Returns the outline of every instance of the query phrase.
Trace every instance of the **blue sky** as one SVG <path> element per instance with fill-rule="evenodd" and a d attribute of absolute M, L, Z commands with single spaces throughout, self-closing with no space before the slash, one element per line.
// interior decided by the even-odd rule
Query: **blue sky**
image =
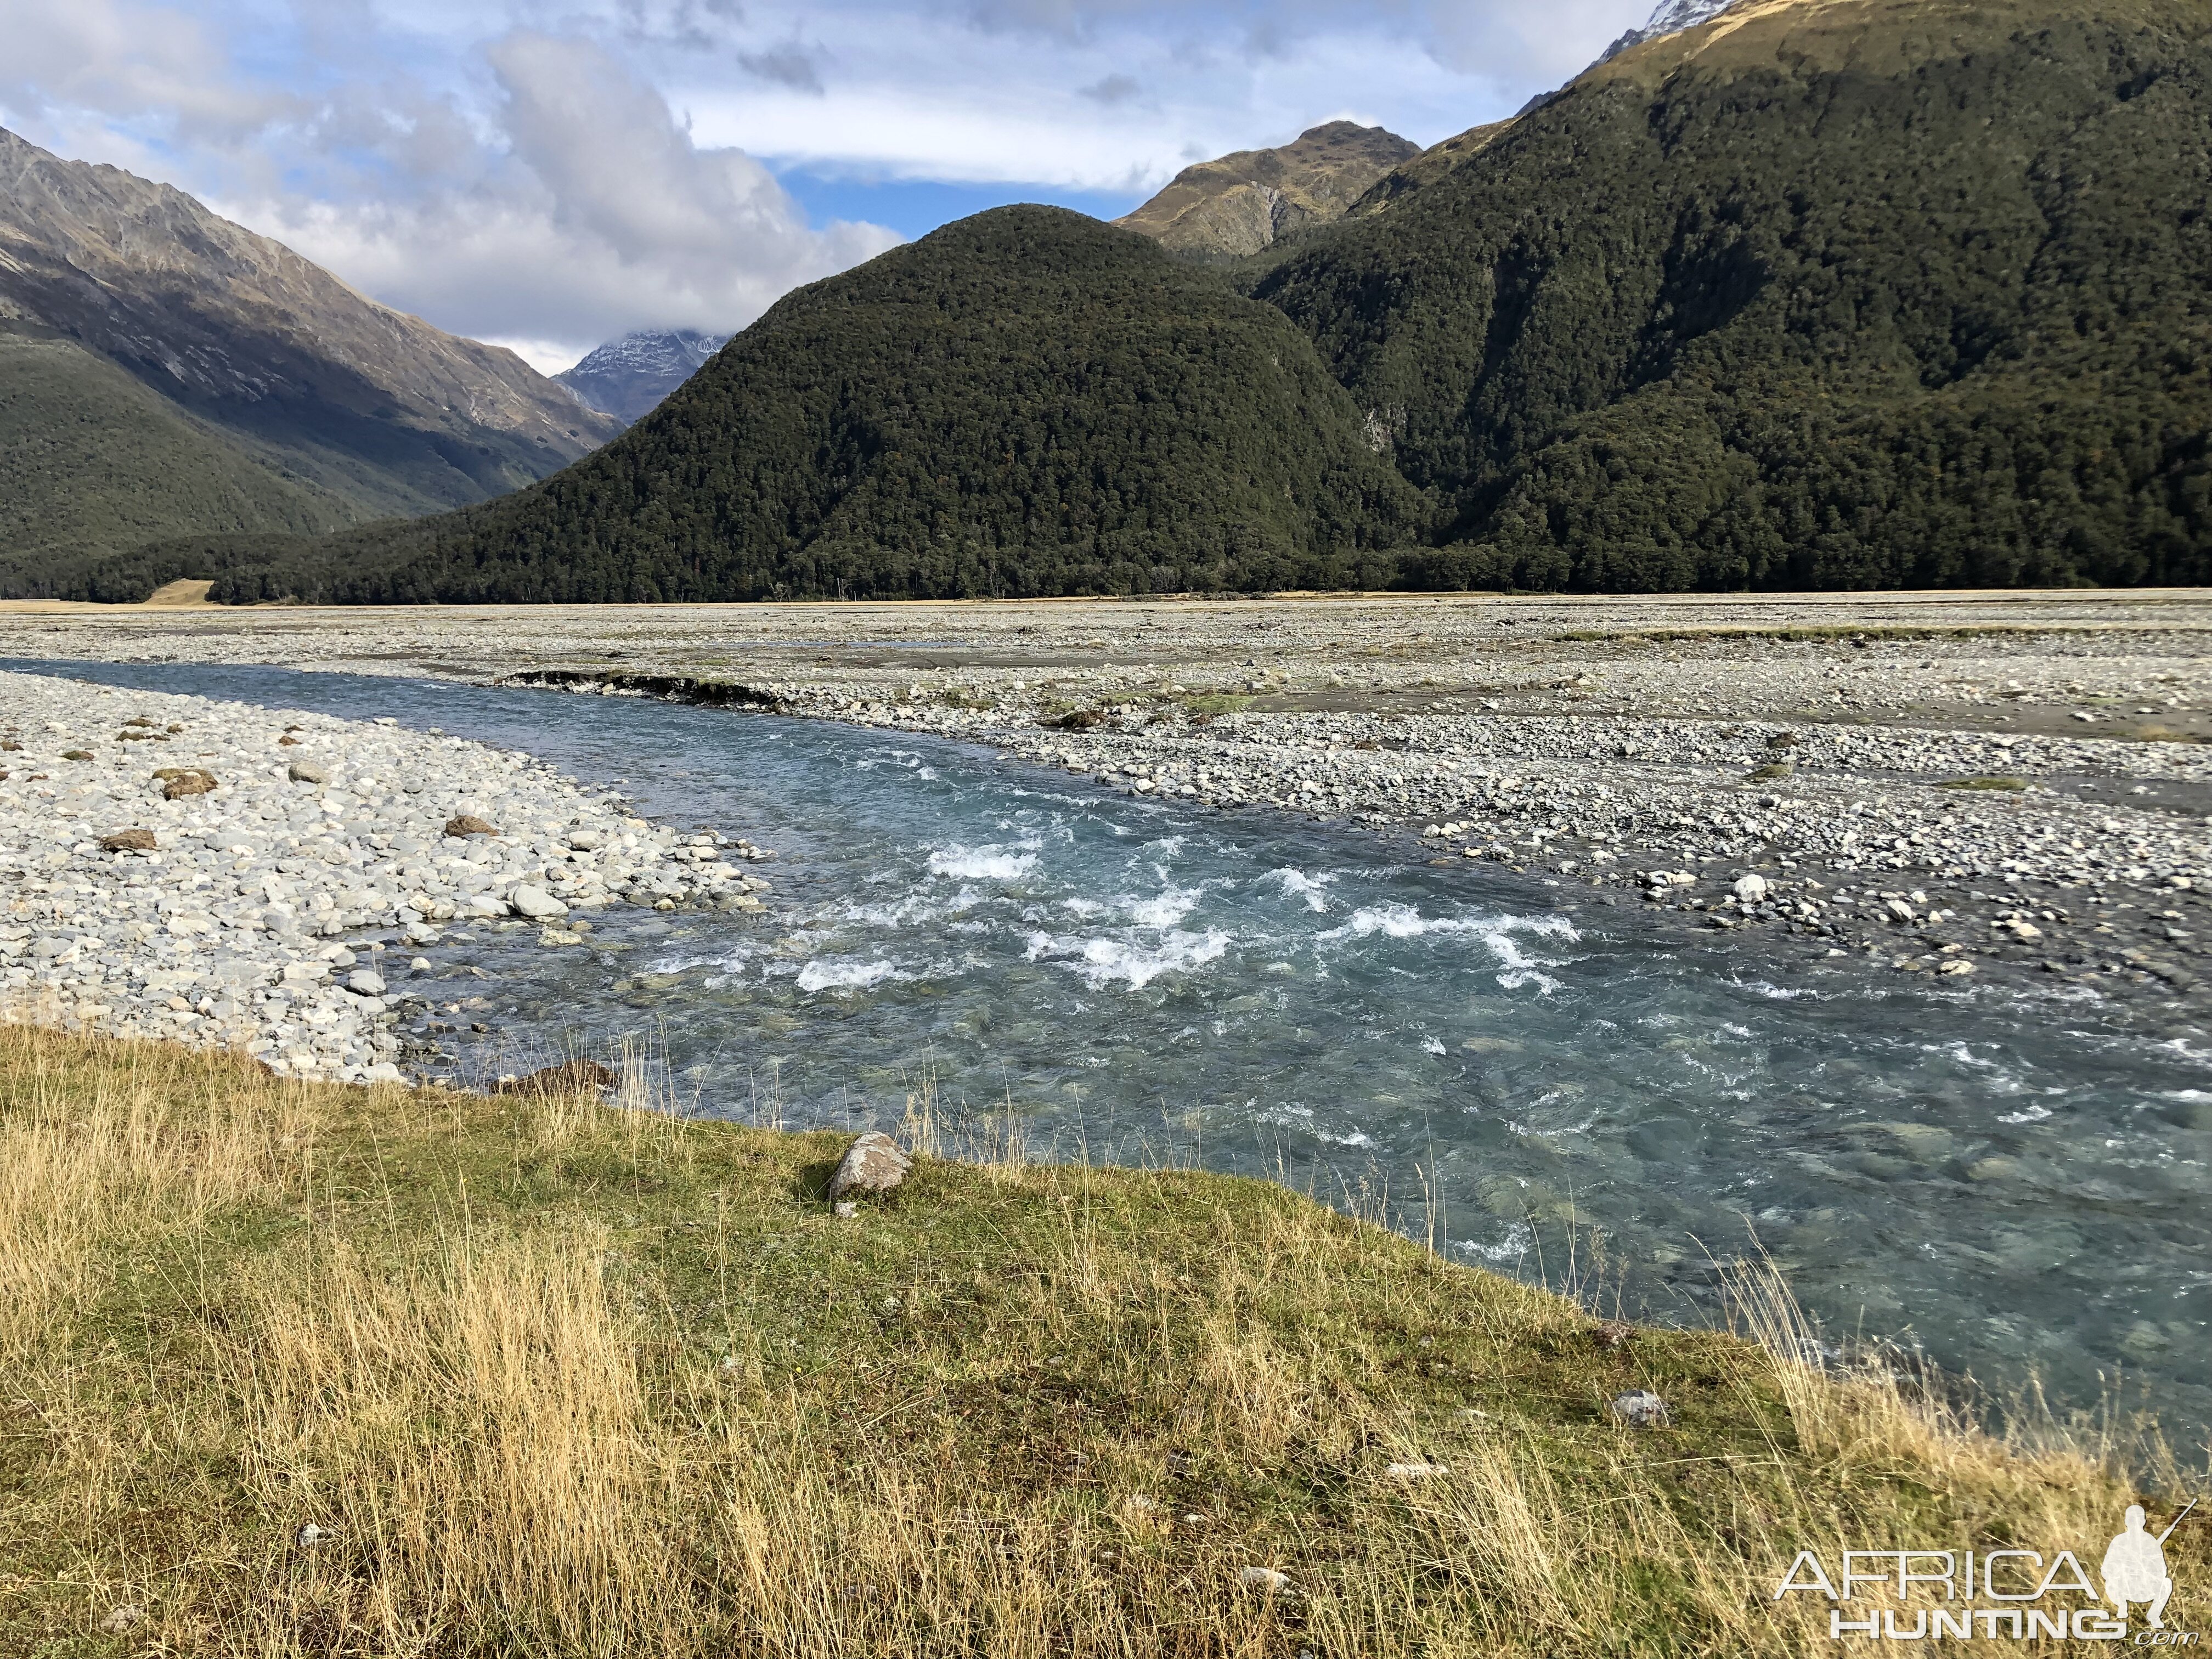
<path fill-rule="evenodd" d="M 67 157 L 112 163 L 191 191 L 228 216 L 293 246 L 369 294 L 454 331 L 510 344 L 547 369 L 635 326 L 739 328 L 784 293 L 969 212 L 1012 201 L 1051 201 L 1108 217 L 1134 205 L 1193 160 L 1287 141 L 1306 127 L 1338 118 L 1381 125 L 1425 145 L 1506 112 L 1571 76 L 1650 9 L 1641 0 L 1237 0 L 1164 6 L 1151 0 L 565 0 L 560 6 L 481 0 L 0 0 L 0 124 Z"/>
<path fill-rule="evenodd" d="M 1012 202 L 1048 203 L 1109 220 L 1128 211 L 1152 193 L 1142 187 L 1099 191 L 1038 181 L 986 184 L 817 173 L 805 167 L 787 165 L 776 169 L 778 179 L 817 224 L 839 220 L 862 221 L 882 225 L 910 240 L 958 218 Z"/>

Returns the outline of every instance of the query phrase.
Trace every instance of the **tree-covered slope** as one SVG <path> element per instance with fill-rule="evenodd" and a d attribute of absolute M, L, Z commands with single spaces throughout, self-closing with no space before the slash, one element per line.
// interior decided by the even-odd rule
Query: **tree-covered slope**
<path fill-rule="evenodd" d="M 102 357 L 44 331 L 0 325 L 0 597 L 48 596 L 67 591 L 78 572 L 106 556 L 154 539 L 191 532 L 287 531 L 303 534 L 344 524 L 350 516 L 345 503 L 196 420 Z"/>
<path fill-rule="evenodd" d="M 2090 5 L 1944 0 L 1769 0 L 1601 64 L 1443 177 L 1284 262 L 1255 288 L 1312 336 L 1336 376 L 1394 432 L 1396 465 L 1441 501 L 1443 550 L 1408 568 L 1413 582 L 1606 589 L 2203 580 L 2212 571 L 2212 8 L 2183 0 L 2096 0 Z"/>
<path fill-rule="evenodd" d="M 1282 314 L 1173 259 L 1146 239 L 1059 209 L 1018 206 L 982 214 L 787 297 L 628 434 L 585 461 L 511 497 L 438 519 L 343 538 L 319 592 L 341 599 L 632 600 L 831 594 L 1000 595 L 1286 585 L 1357 577 L 1357 553 L 1418 533 L 1421 505 L 1366 442 L 1352 404 Z"/>
<path fill-rule="evenodd" d="M 2206 581 L 2212 562 L 2212 3 L 2192 0 L 1746 0 L 1704 25 L 1628 48 L 1512 121 L 1431 151 L 1370 191 L 1356 212 L 1238 276 L 1175 260 L 1143 239 L 1052 209 L 984 214 L 787 299 L 623 439 L 531 489 L 411 526 L 364 528 L 301 556 L 242 548 L 218 593 L 390 599 L 649 599 L 826 594 L 1012 594 L 1333 585 L 1638 589 Z"/>

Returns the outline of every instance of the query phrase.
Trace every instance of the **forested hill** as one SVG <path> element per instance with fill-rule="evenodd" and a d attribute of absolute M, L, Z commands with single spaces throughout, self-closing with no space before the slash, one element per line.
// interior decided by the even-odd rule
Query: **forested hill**
<path fill-rule="evenodd" d="M 305 565 L 243 573 L 221 592 L 375 599 L 653 599 L 852 593 L 1036 593 L 1360 584 L 1626 589 L 2204 580 L 2212 576 L 2212 4 L 2197 0 L 1747 0 L 1701 27 L 1629 48 L 1405 189 L 1385 179 L 1353 218 L 1319 231 L 1241 295 L 1224 272 L 1180 264 L 1140 238 L 1048 209 L 985 214 L 787 299 L 646 422 L 604 450 L 518 495 L 386 533 L 355 532 Z"/>
<path fill-rule="evenodd" d="M 1018 206 L 976 216 L 785 298 L 621 440 L 535 487 L 465 512 L 343 538 L 307 595 L 343 599 L 678 600 L 825 593 L 946 595 L 1176 589 L 1362 580 L 1361 552 L 1417 537 L 1425 507 L 1367 442 L 1351 399 L 1283 314 L 1174 259 L 1147 239 L 1056 208 Z"/>
<path fill-rule="evenodd" d="M 2098 0 L 2091 5 L 1945 0 L 1750 1 L 1699 28 L 1632 49 L 1591 70 L 1443 179 L 1278 268 L 1257 290 L 1299 324 L 1362 406 L 1387 410 L 1399 471 L 1437 501 L 1440 551 L 1417 566 L 1424 583 L 1589 589 L 2199 581 L 2212 574 L 2212 8 L 2197 0 Z"/>

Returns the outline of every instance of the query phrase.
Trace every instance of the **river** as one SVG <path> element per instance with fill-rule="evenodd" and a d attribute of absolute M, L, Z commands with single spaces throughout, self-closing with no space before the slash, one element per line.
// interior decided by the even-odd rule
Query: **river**
<path fill-rule="evenodd" d="M 526 934 L 448 939 L 428 988 L 441 998 L 481 997 L 489 1036 L 441 1036 L 465 1078 L 629 1037 L 654 1054 L 685 1109 L 793 1126 L 890 1127 L 926 1091 L 954 1142 L 1129 1164 L 1181 1163 L 1273 1177 L 1389 1219 L 1463 1261 L 1576 1288 L 1634 1317 L 1715 1318 L 1717 1259 L 1763 1248 L 1832 1334 L 1897 1341 L 2004 1395 L 2035 1378 L 2061 1407 L 2148 1405 L 2188 1442 L 2212 1424 L 2212 1041 L 2075 992 L 2030 997 L 1684 929 L 1565 882 L 1465 861 L 1439 869 L 1407 837 L 1131 797 L 967 745 L 829 724 L 649 702 L 266 668 L 20 663 L 7 666 L 424 726 L 531 751 L 593 783 L 623 780 L 643 811 L 779 848 L 769 918 L 619 911 L 601 919 L 595 949 L 541 949 Z"/>

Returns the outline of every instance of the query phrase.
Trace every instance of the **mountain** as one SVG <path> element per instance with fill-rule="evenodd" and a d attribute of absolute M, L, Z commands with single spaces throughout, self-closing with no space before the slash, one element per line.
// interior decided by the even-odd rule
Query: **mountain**
<path fill-rule="evenodd" d="M 1315 342 L 1333 377 L 1388 426 L 1399 471 L 1437 504 L 1437 551 L 1409 563 L 1406 580 L 1428 584 L 1630 589 L 2204 580 L 2212 558 L 2212 11 L 2197 0 L 1746 0 L 1709 22 L 1629 48 L 1595 67 L 1439 180 L 1294 252 L 1254 286 Z"/>
<path fill-rule="evenodd" d="M 73 352 L 9 350 L 10 371 L 37 363 L 37 373 L 9 383 L 15 417 L 61 428 L 95 407 L 100 430 L 129 436 L 134 455 L 165 451 L 185 429 L 234 452 L 212 466 L 234 486 L 206 496 L 210 512 L 177 503 L 162 532 L 234 527 L 219 521 L 241 514 L 258 530 L 293 530 L 302 514 L 320 526 L 444 509 L 525 484 L 590 451 L 619 428 L 502 349 L 455 337 L 364 297 L 289 249 L 215 216 L 188 195 L 109 167 L 67 161 L 0 130 L 0 323 L 21 340 L 70 343 Z M 9 474 L 10 517 L 36 540 L 112 547 L 145 525 L 146 474 L 90 456 L 62 469 L 55 450 L 48 470 Z M 123 395 L 112 382 L 118 369 L 155 396 L 153 404 Z M 96 505 L 120 489 L 112 515 Z"/>
<path fill-rule="evenodd" d="M 346 503 L 304 479 L 289 478 L 104 358 L 68 338 L 20 324 L 0 323 L 0 570 L 33 571 L 47 579 L 110 552 L 196 529 L 223 532 L 281 530 L 304 535 L 349 523 Z M 25 591 L 52 591 L 34 581 Z"/>
<path fill-rule="evenodd" d="M 571 368 L 552 377 L 589 407 L 628 424 L 642 417 L 706 362 L 732 337 L 727 334 L 707 334 L 688 330 L 635 331 L 594 349 Z"/>
<path fill-rule="evenodd" d="M 1115 223 L 1158 239 L 1164 246 L 1181 252 L 1234 256 L 1255 254 L 1290 233 L 1338 219 L 1377 179 L 1419 154 L 1419 147 L 1382 129 L 1339 121 L 1310 129 L 1291 143 L 1275 149 L 1241 151 L 1186 168 L 1162 191 Z"/>
<path fill-rule="evenodd" d="M 2207 582 L 2212 576 L 2212 20 L 2203 0 L 1745 0 L 1703 23 L 1628 47 L 1446 159 L 1413 158 L 1365 192 L 1363 210 L 1246 264 L 1171 258 L 1149 238 L 1042 208 L 983 214 L 786 299 L 617 442 L 517 495 L 415 524 L 352 532 L 308 549 L 228 550 L 218 598 L 291 593 L 358 599 L 745 598 L 757 595 L 1040 593 L 1336 585 L 1616 591 Z"/>
<path fill-rule="evenodd" d="M 1294 586 L 1352 580 L 1364 552 L 1417 532 L 1422 506 L 1376 453 L 1357 410 L 1285 318 L 1139 236 L 1054 207 L 1010 207 L 975 216 L 786 297 L 636 426 L 594 456 L 516 495 L 434 520 L 339 537 L 309 570 L 285 573 L 304 596 L 346 599 L 680 600 L 830 593 L 951 595 Z M 272 591 L 258 568 L 222 583 L 225 597 Z"/>
<path fill-rule="evenodd" d="M 1392 168 L 1346 208 L 1344 219 L 1368 218 L 1386 210 L 1411 193 L 1437 182 L 1479 154 L 1512 128 L 1512 118 L 1482 125 L 1444 140 Z"/>
<path fill-rule="evenodd" d="M 1715 19 L 1736 0 L 1662 0 L 1642 27 L 1628 31 L 1614 40 L 1598 61 L 1604 62 L 1632 46 L 1694 27 Z"/>

